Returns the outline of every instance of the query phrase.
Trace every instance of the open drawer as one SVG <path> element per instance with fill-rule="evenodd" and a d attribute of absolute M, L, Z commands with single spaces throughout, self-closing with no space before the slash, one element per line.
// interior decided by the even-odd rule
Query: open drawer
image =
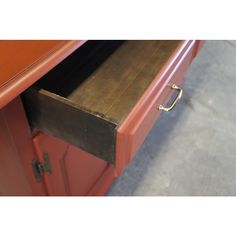
<path fill-rule="evenodd" d="M 173 83 L 178 86 L 182 83 L 183 77 L 195 53 L 195 41 L 88 41 L 30 88 L 22 94 L 23 101 L 30 124 L 32 128 L 57 137 L 90 153 L 114 165 L 119 174 L 136 153 L 161 112 L 160 105 L 165 105 L 175 90 L 182 92 L 178 87 L 173 87 Z"/>

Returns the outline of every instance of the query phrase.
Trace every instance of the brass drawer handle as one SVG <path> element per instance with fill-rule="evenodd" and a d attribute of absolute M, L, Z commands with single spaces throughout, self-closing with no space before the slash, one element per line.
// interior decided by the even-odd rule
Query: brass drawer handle
<path fill-rule="evenodd" d="M 158 109 L 162 111 L 168 112 L 172 110 L 176 105 L 182 96 L 183 92 L 183 90 L 178 86 L 174 84 L 170 87 L 173 89 L 178 91 L 178 94 L 174 100 L 170 107 L 165 107 L 161 105 L 160 104 Z"/>

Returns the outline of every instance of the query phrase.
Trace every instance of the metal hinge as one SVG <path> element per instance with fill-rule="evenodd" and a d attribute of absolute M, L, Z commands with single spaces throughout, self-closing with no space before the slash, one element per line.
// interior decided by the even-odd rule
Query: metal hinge
<path fill-rule="evenodd" d="M 49 175 L 51 175 L 52 171 L 51 168 L 51 164 L 50 162 L 48 153 L 45 152 L 43 155 L 44 162 L 43 163 L 39 162 L 35 159 L 32 160 L 32 165 L 35 176 L 37 181 L 41 181 L 43 176 L 44 176 L 45 172 L 46 173 Z"/>

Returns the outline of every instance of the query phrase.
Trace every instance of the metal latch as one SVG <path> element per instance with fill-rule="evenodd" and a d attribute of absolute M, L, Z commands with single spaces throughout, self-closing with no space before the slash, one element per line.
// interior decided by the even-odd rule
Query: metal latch
<path fill-rule="evenodd" d="M 32 160 L 32 165 L 35 176 L 37 181 L 41 181 L 44 174 L 47 173 L 49 175 L 51 175 L 52 171 L 51 168 L 51 164 L 49 158 L 49 156 L 47 152 L 46 151 L 43 155 L 44 162 L 43 163 L 39 162 L 35 159 Z"/>

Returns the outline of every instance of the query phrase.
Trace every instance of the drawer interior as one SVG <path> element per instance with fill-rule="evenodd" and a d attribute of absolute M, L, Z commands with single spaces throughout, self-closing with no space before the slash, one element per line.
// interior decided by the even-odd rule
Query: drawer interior
<path fill-rule="evenodd" d="M 81 148 L 111 163 L 115 164 L 115 153 L 116 129 L 125 119 L 172 54 L 179 45 L 181 41 L 159 41 L 155 40 L 113 41 L 88 41 L 81 47 L 48 73 L 23 95 L 23 101 L 25 105 L 27 115 L 33 128 L 39 129 L 60 138 Z M 74 111 L 78 109 L 78 114 Z M 63 121 L 67 125 L 62 125 Z M 60 122 L 57 121 L 60 116 Z M 100 123 L 96 123 L 98 119 Z"/>
<path fill-rule="evenodd" d="M 119 125 L 129 113 L 137 101 L 142 95 L 172 53 L 179 43 L 178 41 L 90 41 L 87 44 L 49 73 L 43 79 L 38 82 L 38 86 L 49 91 L 64 97 L 70 100 L 83 108 L 107 118 Z"/>

